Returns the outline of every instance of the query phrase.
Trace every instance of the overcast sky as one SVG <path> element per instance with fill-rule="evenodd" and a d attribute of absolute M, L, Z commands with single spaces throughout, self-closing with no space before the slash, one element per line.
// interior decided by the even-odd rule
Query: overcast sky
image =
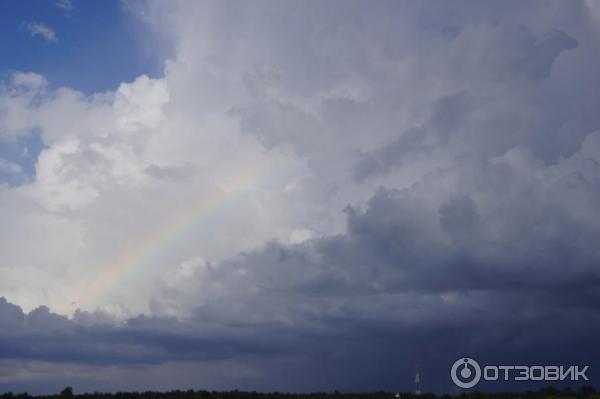
<path fill-rule="evenodd" d="M 600 3 L 592 1 L 155 1 L 1 1 L 0 12 L 0 391 L 55 392 L 70 384 L 76 391 L 187 388 L 298 391 L 412 390 L 415 368 L 420 367 L 424 391 L 455 392 L 448 371 L 456 358 L 467 355 L 491 364 L 588 364 L 592 384 L 600 380 Z M 524 383 L 482 387 L 497 390 L 532 388 Z"/>

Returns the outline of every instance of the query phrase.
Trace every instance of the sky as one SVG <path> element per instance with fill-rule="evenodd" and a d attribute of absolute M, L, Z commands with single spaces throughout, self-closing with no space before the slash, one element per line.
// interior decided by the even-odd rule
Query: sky
<path fill-rule="evenodd" d="M 600 382 L 600 112 L 600 5 L 593 1 L 274 1 L 154 1 L 0 0 L 0 391 L 54 393 L 69 385 L 77 392 L 133 390 L 226 389 L 273 391 L 412 391 L 418 366 L 424 391 L 457 393 L 448 372 L 456 359 L 467 355 L 485 364 L 588 365 L 591 385 Z M 478 388 L 490 390 L 531 389 L 535 383 L 486 383 Z"/>

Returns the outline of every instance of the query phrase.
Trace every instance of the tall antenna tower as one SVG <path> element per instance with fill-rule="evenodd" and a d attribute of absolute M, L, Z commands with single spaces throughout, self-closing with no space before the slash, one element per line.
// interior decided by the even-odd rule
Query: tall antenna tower
<path fill-rule="evenodd" d="M 417 366 L 416 370 L 415 379 L 415 395 L 419 395 L 421 394 L 421 390 L 420 375 L 419 369 Z"/>

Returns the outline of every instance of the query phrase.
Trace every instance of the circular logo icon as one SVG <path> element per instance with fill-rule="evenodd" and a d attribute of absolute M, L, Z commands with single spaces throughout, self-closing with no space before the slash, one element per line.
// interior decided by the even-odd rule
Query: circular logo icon
<path fill-rule="evenodd" d="M 472 388 L 480 381 L 481 375 L 481 368 L 477 361 L 473 359 L 464 357 L 466 358 L 461 358 L 455 361 L 451 369 L 451 377 L 455 385 L 461 388 Z"/>

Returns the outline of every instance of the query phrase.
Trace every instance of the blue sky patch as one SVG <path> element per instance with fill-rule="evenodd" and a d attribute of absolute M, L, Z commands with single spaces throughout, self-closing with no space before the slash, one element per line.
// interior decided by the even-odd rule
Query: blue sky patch
<path fill-rule="evenodd" d="M 121 82 L 130 81 L 142 73 L 154 76 L 161 73 L 161 61 L 136 45 L 136 37 L 142 34 L 140 25 L 136 23 L 129 13 L 123 11 L 119 2 L 112 0 L 98 2 L 94 1 L 30 1 L 0 0 L 0 46 L 2 53 L 0 60 L 0 79 L 5 80 L 12 71 L 31 71 L 45 76 L 53 86 L 68 86 L 87 93 L 116 89 Z"/>

